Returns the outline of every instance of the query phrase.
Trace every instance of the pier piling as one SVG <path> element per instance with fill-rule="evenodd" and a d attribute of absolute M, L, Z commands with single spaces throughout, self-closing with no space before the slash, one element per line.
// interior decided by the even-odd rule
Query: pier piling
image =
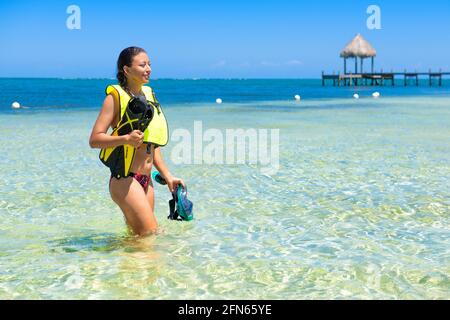
<path fill-rule="evenodd" d="M 322 70 L 322 86 L 326 85 L 328 80 L 332 81 L 333 86 L 350 86 L 352 85 L 357 86 L 361 85 L 370 86 L 384 86 L 387 80 L 392 86 L 395 86 L 395 76 L 403 77 L 404 86 L 408 86 L 412 82 L 415 86 L 419 86 L 420 82 L 420 77 L 423 76 L 428 77 L 428 82 L 431 87 L 435 82 L 438 86 L 442 86 L 442 78 L 445 76 L 450 76 L 450 72 L 430 72 L 432 71 L 424 72 L 407 72 L 406 70 L 403 72 L 391 72 L 387 73 L 382 71 L 373 73 L 354 73 L 334 74 L 327 75 Z"/>

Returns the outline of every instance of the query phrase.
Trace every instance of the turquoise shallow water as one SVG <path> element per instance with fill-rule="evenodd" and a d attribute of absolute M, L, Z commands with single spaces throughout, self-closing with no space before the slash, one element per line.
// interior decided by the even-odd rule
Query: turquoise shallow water
<path fill-rule="evenodd" d="M 385 97 L 381 88 L 382 98 L 353 100 L 345 97 L 307 98 L 298 103 L 287 100 L 242 101 L 217 105 L 205 102 L 169 103 L 165 110 L 172 130 L 182 127 L 193 132 L 194 121 L 203 120 L 203 129 L 252 128 L 280 129 L 280 168 L 275 176 L 261 174 L 260 165 L 175 165 L 172 160 L 173 142 L 164 149 L 165 158 L 174 173 L 186 180 L 195 210 L 195 221 L 181 223 L 167 220 L 169 192 L 162 186 L 156 186 L 156 214 L 164 233 L 139 240 L 127 236 L 121 212 L 110 199 L 108 191 L 108 169 L 98 161 L 98 151 L 88 148 L 88 137 L 98 111 L 94 108 L 35 109 L 9 110 L 0 114 L 0 143 L 3 155 L 0 159 L 0 299 L 301 299 L 450 299 L 450 197 L 450 98 L 444 95 L 427 96 L 413 95 Z"/>

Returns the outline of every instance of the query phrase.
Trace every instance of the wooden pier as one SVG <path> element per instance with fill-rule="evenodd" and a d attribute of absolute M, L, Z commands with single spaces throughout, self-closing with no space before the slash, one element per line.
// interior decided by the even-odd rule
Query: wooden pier
<path fill-rule="evenodd" d="M 396 86 L 395 78 L 403 78 L 403 85 L 406 86 L 412 83 L 413 85 L 418 86 L 420 82 L 421 77 L 428 77 L 428 82 L 431 87 L 436 82 L 438 86 L 442 86 L 442 77 L 450 75 L 450 72 L 443 72 L 440 70 L 437 72 L 432 72 L 431 69 L 427 72 L 407 72 L 405 69 L 404 72 L 383 72 L 383 68 L 380 72 L 375 72 L 374 63 L 374 59 L 377 54 L 376 50 L 372 46 L 361 34 L 357 34 L 352 41 L 348 43 L 340 53 L 340 57 L 343 58 L 343 74 L 325 74 L 322 70 L 322 85 L 325 86 L 328 81 L 332 81 L 333 86 L 381 86 L 386 85 Z M 354 59 L 355 65 L 354 72 L 347 71 L 347 59 Z M 364 72 L 364 59 L 371 58 L 371 65 L 370 72 Z M 360 66 L 358 69 L 358 58 L 360 61 Z"/>
<path fill-rule="evenodd" d="M 393 86 L 395 86 L 396 77 L 403 78 L 403 85 L 406 86 L 412 83 L 414 85 L 418 86 L 420 78 L 423 77 L 428 78 L 430 87 L 436 82 L 438 86 L 442 86 L 442 80 L 443 76 L 450 76 L 450 72 L 407 72 L 391 72 L 387 73 L 382 71 L 378 73 L 361 73 L 327 74 L 322 73 L 322 86 L 326 85 L 328 80 L 333 82 L 333 86 L 382 86 L 386 84 Z"/>

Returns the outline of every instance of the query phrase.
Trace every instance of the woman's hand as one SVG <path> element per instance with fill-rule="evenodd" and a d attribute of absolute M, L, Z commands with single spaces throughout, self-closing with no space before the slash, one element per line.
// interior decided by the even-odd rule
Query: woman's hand
<path fill-rule="evenodd" d="M 127 136 L 127 144 L 129 144 L 136 148 L 138 148 L 142 145 L 144 136 L 144 132 L 143 134 L 140 130 L 134 130 L 129 134 Z"/>
<path fill-rule="evenodd" d="M 165 179 L 167 183 L 169 189 L 172 194 L 176 189 L 176 187 L 180 184 L 184 187 L 182 188 L 186 188 L 186 187 L 182 179 L 175 177 L 171 176 Z"/>

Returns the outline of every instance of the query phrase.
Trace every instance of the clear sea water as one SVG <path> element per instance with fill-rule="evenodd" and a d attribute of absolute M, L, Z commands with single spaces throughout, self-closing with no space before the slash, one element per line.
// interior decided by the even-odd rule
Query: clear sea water
<path fill-rule="evenodd" d="M 280 167 L 277 175 L 262 174 L 258 165 L 174 164 L 171 158 L 173 142 L 164 149 L 165 158 L 173 173 L 186 181 L 194 208 L 195 219 L 191 222 L 167 221 L 169 193 L 164 186 L 156 185 L 156 214 L 163 233 L 138 240 L 127 234 L 122 214 L 110 198 L 108 190 L 109 171 L 98 161 L 98 150 L 89 149 L 88 138 L 104 96 L 104 87 L 115 80 L 0 79 L 0 264 L 0 299 L 450 299 L 450 82 L 446 81 L 443 87 L 406 87 L 350 88 L 322 87 L 319 80 L 157 80 L 151 82 L 164 109 L 172 132 L 178 128 L 193 129 L 194 121 L 202 121 L 204 129 L 255 128 L 280 129 Z M 29 108 L 16 110 L 9 108 L 14 100 Z M 381 93 L 379 100 L 371 97 L 373 90 Z M 295 93 L 302 96 L 300 103 L 293 100 Z M 356 91 L 361 97 L 358 101 L 351 98 Z M 220 106 L 214 102 L 219 96 L 224 102 Z"/>

